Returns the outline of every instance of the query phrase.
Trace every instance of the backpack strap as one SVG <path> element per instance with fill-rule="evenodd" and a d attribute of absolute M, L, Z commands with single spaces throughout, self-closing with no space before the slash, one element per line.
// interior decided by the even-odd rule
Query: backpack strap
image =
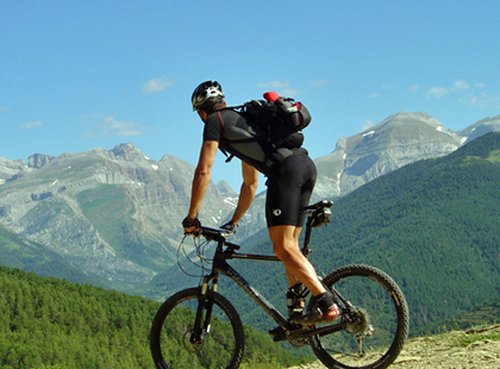
<path fill-rule="evenodd" d="M 229 155 L 224 149 L 219 146 L 219 148 L 222 153 L 226 156 L 226 160 L 225 161 L 226 163 L 230 162 L 233 158 L 234 156 L 233 154 Z M 221 137 L 222 137 L 224 130 L 224 122 L 221 114 L 220 111 L 217 111 L 217 115 L 219 119 L 219 121 L 221 125 Z"/>

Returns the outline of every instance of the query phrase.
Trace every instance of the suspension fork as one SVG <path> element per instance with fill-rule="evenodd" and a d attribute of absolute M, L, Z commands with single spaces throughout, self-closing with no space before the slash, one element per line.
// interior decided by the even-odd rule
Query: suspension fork
<path fill-rule="evenodd" d="M 198 303 L 193 331 L 190 338 L 190 342 L 194 344 L 202 343 L 206 337 L 210 332 L 210 328 L 213 306 L 213 300 L 206 298 L 209 290 L 216 293 L 218 281 L 218 273 L 211 272 L 213 273 L 204 277 L 200 288 L 200 292 L 198 296 Z M 211 280 L 212 282 L 211 288 L 209 284 Z"/>

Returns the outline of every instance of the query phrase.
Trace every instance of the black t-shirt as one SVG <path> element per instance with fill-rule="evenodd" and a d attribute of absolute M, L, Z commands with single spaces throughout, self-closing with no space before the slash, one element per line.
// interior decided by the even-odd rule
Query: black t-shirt
<path fill-rule="evenodd" d="M 216 113 L 209 115 L 204 127 L 203 134 L 203 141 L 216 141 L 220 142 L 222 135 L 222 125 L 216 111 Z"/>
<path fill-rule="evenodd" d="M 264 132 L 259 131 L 259 126 L 251 126 L 245 117 L 232 109 L 228 108 L 213 113 L 208 116 L 204 126 L 203 137 L 203 141 L 218 141 L 220 150 L 228 156 L 232 155 L 237 157 L 248 164 L 254 167 L 259 171 L 267 175 L 271 166 L 276 164 L 275 150 L 270 157 L 270 147 L 266 146 L 265 139 L 258 139 L 258 137 L 266 137 Z M 286 141 L 283 140 L 284 148 L 278 150 L 284 150 L 287 157 L 294 154 L 295 149 L 291 150 L 286 149 Z M 303 139 L 302 133 L 298 133 L 301 137 Z M 284 151 L 280 151 L 280 156 Z"/>
<path fill-rule="evenodd" d="M 269 168 L 269 163 L 266 162 L 266 156 L 260 144 L 249 135 L 250 139 L 239 136 L 243 132 L 248 132 L 249 127 L 246 119 L 240 114 L 229 108 L 212 113 L 208 116 L 204 126 L 203 137 L 203 141 L 218 141 L 220 150 L 227 156 L 235 156 L 250 165 L 251 165 L 261 172 L 267 175 Z M 242 141 L 246 141 L 244 144 Z"/>

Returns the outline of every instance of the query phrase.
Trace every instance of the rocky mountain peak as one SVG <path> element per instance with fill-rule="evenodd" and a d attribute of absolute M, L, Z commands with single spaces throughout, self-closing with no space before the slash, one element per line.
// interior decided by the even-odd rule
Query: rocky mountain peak
<path fill-rule="evenodd" d="M 5 181 L 14 176 L 25 169 L 25 166 L 22 160 L 9 160 L 2 157 L 0 157 L 0 184 L 4 183 Z"/>
<path fill-rule="evenodd" d="M 319 179 L 315 191 L 316 195 L 322 196 L 342 196 L 377 177 L 415 161 L 445 155 L 457 149 L 464 142 L 461 137 L 428 114 L 420 112 L 406 112 L 402 111 L 389 116 L 379 123 L 355 135 L 338 140 L 335 151 L 328 155 L 316 160 L 319 173 Z"/>
<path fill-rule="evenodd" d="M 485 118 L 479 121 L 460 132 L 460 135 L 464 137 L 465 143 L 469 142 L 481 136 L 490 132 L 496 132 L 500 131 L 500 114 L 490 118 L 491 117 Z"/>
<path fill-rule="evenodd" d="M 398 122 L 403 121 L 413 120 L 429 124 L 435 126 L 442 126 L 442 123 L 427 113 L 423 112 L 413 112 L 401 111 L 387 117 L 381 124 L 382 125 L 389 122 Z"/>
<path fill-rule="evenodd" d="M 112 148 L 109 152 L 117 158 L 129 161 L 140 159 L 142 160 L 146 158 L 144 154 L 136 147 L 131 143 L 122 143 Z"/>
<path fill-rule="evenodd" d="M 36 153 L 28 157 L 28 167 L 36 169 L 39 169 L 45 166 L 49 163 L 54 159 L 54 157 L 49 155 L 38 153 Z"/>
<path fill-rule="evenodd" d="M 439 121 L 426 113 L 420 112 L 405 112 L 403 111 L 389 116 L 380 123 L 362 132 L 354 137 L 361 135 L 365 137 L 378 133 L 377 134 L 392 132 L 389 135 L 397 140 L 409 138 L 413 140 L 422 138 L 427 139 L 436 136 L 446 135 L 450 139 L 459 143 L 460 139 L 456 133 L 446 127 Z"/>

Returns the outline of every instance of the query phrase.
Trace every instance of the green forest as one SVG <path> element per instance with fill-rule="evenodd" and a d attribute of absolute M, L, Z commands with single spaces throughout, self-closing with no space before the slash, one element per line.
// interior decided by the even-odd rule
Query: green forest
<path fill-rule="evenodd" d="M 131 296 L 94 287 L 76 284 L 52 278 L 42 277 L 15 269 L 0 267 L 0 369 L 150 369 L 154 367 L 149 350 L 148 336 L 151 323 L 159 303 L 139 297 Z M 253 369 L 283 368 L 298 362 L 298 358 L 284 350 L 270 339 L 266 334 L 247 328 L 246 333 L 247 344 L 242 368 Z M 169 350 L 174 353 L 178 352 L 178 348 L 174 346 Z"/>

